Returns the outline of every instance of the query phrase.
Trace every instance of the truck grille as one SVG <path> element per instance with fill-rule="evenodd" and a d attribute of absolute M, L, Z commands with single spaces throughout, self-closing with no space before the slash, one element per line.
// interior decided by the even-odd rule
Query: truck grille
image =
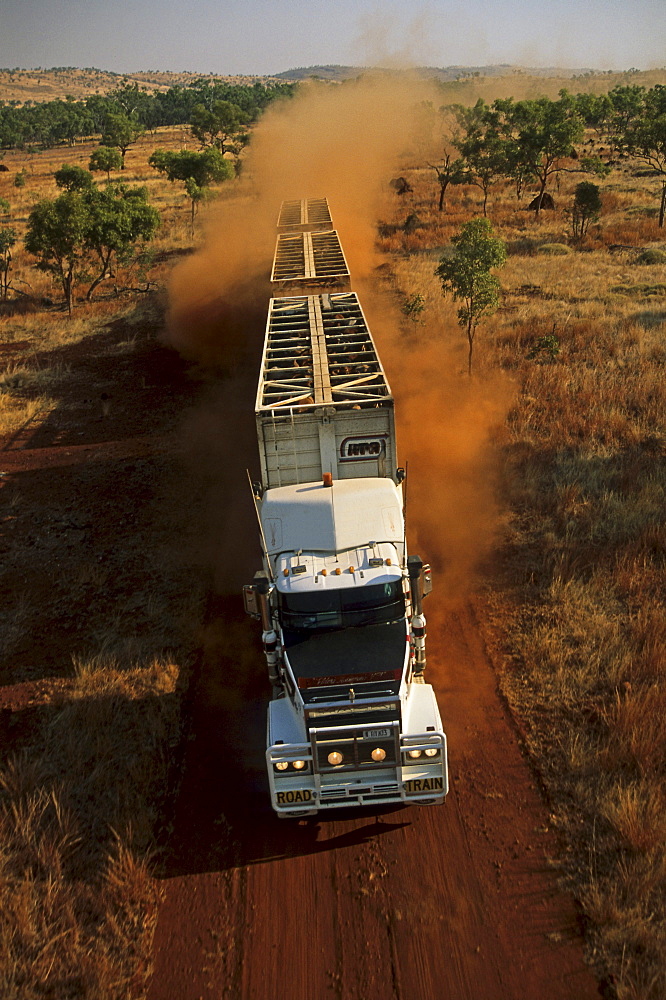
<path fill-rule="evenodd" d="M 367 770 L 397 766 L 399 761 L 399 727 L 386 725 L 372 729 L 361 726 L 338 728 L 315 729 L 311 731 L 312 747 L 316 770 L 324 774 L 358 770 Z M 342 755 L 342 760 L 339 764 L 329 762 L 329 757 L 333 752 Z M 374 750 L 383 750 L 385 755 L 380 761 L 373 759 L 372 754 Z"/>

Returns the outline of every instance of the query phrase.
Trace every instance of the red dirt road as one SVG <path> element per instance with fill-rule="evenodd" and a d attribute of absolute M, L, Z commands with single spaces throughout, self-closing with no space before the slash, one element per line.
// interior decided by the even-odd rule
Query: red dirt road
<path fill-rule="evenodd" d="M 155 939 L 155 972 L 148 1000 L 190 1000 L 219 998 L 295 1000 L 437 1000 L 441 998 L 509 1000 L 585 1000 L 599 995 L 597 983 L 584 965 L 574 903 L 557 889 L 557 877 L 548 861 L 556 847 L 543 802 L 496 689 L 496 679 L 481 642 L 470 604 L 444 615 L 429 598 L 429 676 L 437 691 L 449 740 L 452 789 L 445 806 L 326 814 L 300 823 L 272 817 L 261 755 L 266 695 L 261 657 L 253 632 L 234 599 L 220 599 L 215 608 L 198 682 L 163 902 Z"/>

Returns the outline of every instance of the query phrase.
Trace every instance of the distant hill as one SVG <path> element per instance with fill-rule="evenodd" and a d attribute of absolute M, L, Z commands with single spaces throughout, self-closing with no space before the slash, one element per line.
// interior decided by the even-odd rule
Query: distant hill
<path fill-rule="evenodd" d="M 126 83 L 132 84 L 137 83 L 141 89 L 151 93 L 168 90 L 175 85 L 188 86 L 203 78 L 212 83 L 218 81 L 236 84 L 253 84 L 256 80 L 267 81 L 275 78 L 271 77 L 209 74 L 189 72 L 143 71 L 122 74 L 94 68 L 56 67 L 48 69 L 14 69 L 0 68 L 0 101 L 17 101 L 22 104 L 27 101 L 42 102 L 70 97 L 80 100 L 95 94 L 105 94 Z"/>
<path fill-rule="evenodd" d="M 562 78 L 595 73 L 588 69 L 566 69 L 554 67 L 542 68 L 529 68 L 515 67 L 508 64 L 498 64 L 496 65 L 475 66 L 423 67 L 412 68 L 403 71 L 429 78 L 435 78 L 446 82 L 481 77 L 507 76 L 513 73 L 539 77 L 555 77 Z M 311 78 L 335 81 L 340 81 L 357 77 L 362 74 L 375 71 L 371 68 L 336 65 L 315 65 L 315 66 L 295 68 L 276 74 L 277 79 L 287 81 L 297 81 Z M 392 72 L 401 72 L 399 69 Z"/>
<path fill-rule="evenodd" d="M 613 72 L 553 67 L 541 68 L 523 68 L 504 64 L 481 66 L 420 67 L 407 70 L 384 70 L 365 67 L 329 64 L 294 68 L 271 76 L 233 75 L 147 70 L 123 74 L 94 68 L 60 67 L 28 69 L 16 68 L 0 68 L 0 102 L 43 102 L 70 97 L 78 101 L 95 94 L 105 94 L 125 83 L 138 84 L 140 88 L 150 93 L 166 91 L 175 86 L 189 86 L 200 80 L 250 85 L 256 82 L 296 82 L 314 78 L 331 83 L 338 83 L 364 74 L 389 72 L 417 74 L 421 77 L 483 90 L 482 82 L 502 78 L 509 81 L 509 90 L 513 79 L 524 81 L 550 81 L 548 87 L 555 95 L 559 86 L 567 86 L 572 78 L 584 89 L 602 92 L 613 86 L 636 83 L 646 86 L 664 82 L 664 70 Z"/>

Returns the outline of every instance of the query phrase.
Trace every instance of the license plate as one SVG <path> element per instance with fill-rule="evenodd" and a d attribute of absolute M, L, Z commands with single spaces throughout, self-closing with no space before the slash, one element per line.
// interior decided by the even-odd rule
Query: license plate
<path fill-rule="evenodd" d="M 387 728 L 379 729 L 363 730 L 363 740 L 386 739 L 391 737 L 391 730 Z"/>
<path fill-rule="evenodd" d="M 308 802 L 312 801 L 312 792 L 308 789 L 298 789 L 294 790 L 280 791 L 276 792 L 276 805 L 282 805 L 299 804 L 304 802 Z"/>
<path fill-rule="evenodd" d="M 432 777 L 430 778 L 423 778 L 410 780 L 404 783 L 405 790 L 408 794 L 412 794 L 436 791 L 443 791 L 443 777 Z"/>

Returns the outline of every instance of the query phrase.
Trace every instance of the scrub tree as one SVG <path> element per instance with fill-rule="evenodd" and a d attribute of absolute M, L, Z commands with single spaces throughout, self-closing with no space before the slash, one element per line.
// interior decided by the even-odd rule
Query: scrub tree
<path fill-rule="evenodd" d="M 93 179 L 88 171 L 76 165 L 70 164 L 63 164 L 61 168 L 54 173 L 54 178 L 57 186 L 65 191 L 74 192 L 82 192 L 91 190 L 94 185 Z"/>
<path fill-rule="evenodd" d="M 91 155 L 88 166 L 88 170 L 92 172 L 99 171 L 107 172 L 107 181 L 110 181 L 110 173 L 112 170 L 116 171 L 122 169 L 122 158 L 118 149 L 106 146 L 99 146 Z"/>
<path fill-rule="evenodd" d="M 493 227 L 487 218 L 476 218 L 464 225 L 460 233 L 452 238 L 454 253 L 450 256 L 443 256 L 435 272 L 441 280 L 443 295 L 452 295 L 454 300 L 462 303 L 457 315 L 459 324 L 466 332 L 468 343 L 468 373 L 471 377 L 474 340 L 477 326 L 482 317 L 495 311 L 499 302 L 500 285 L 497 277 L 491 273 L 491 269 L 502 266 L 506 258 L 506 249 L 504 243 L 493 235 Z"/>
<path fill-rule="evenodd" d="M 107 277 L 111 276 L 116 262 L 126 266 L 136 260 L 156 233 L 160 223 L 159 211 L 148 204 L 146 187 L 129 187 L 123 184 L 109 184 L 103 190 L 95 189 L 87 200 L 88 216 L 85 238 L 85 246 L 97 264 L 97 271 L 85 297 L 90 301 L 97 286 Z"/>
<path fill-rule="evenodd" d="M 4 302 L 7 299 L 9 284 L 8 274 L 11 266 L 12 256 L 11 250 L 17 240 L 16 230 L 12 227 L 0 228 L 0 296 Z"/>
<path fill-rule="evenodd" d="M 598 186 L 588 181 L 583 181 L 576 186 L 572 214 L 572 225 L 574 238 L 579 240 L 584 237 L 590 224 L 598 219 L 602 208 L 602 204 Z"/>
<path fill-rule="evenodd" d="M 54 200 L 46 199 L 39 202 L 30 212 L 25 245 L 27 251 L 38 258 L 37 268 L 51 274 L 60 281 L 70 317 L 72 312 L 74 282 L 76 273 L 86 253 L 85 244 L 89 212 L 83 196 L 75 192 L 66 192 Z"/>
<path fill-rule="evenodd" d="M 107 115 L 101 140 L 101 145 L 118 149 L 121 155 L 121 169 L 125 168 L 125 156 L 127 151 L 145 131 L 145 127 L 136 119 L 121 113 L 112 113 Z"/>
<path fill-rule="evenodd" d="M 666 215 L 666 85 L 656 85 L 648 91 L 632 94 L 633 101 L 631 113 L 617 111 L 614 120 L 615 143 L 621 151 L 642 161 L 650 167 L 660 176 L 661 186 L 659 217 L 659 227 L 663 228 Z M 617 93 L 615 98 L 619 103 L 619 97 Z M 635 102 L 640 102 L 637 108 Z"/>
<path fill-rule="evenodd" d="M 495 107 L 490 107 L 480 98 L 473 107 L 454 106 L 453 110 L 459 127 L 462 131 L 451 140 L 460 154 L 460 160 L 454 161 L 455 173 L 454 183 L 471 183 L 479 187 L 483 193 L 483 216 L 487 216 L 487 203 L 491 186 L 509 172 L 508 154 L 509 146 L 501 128 L 501 117 Z"/>
<path fill-rule="evenodd" d="M 234 103 L 224 100 L 215 100 L 210 109 L 199 103 L 193 110 L 190 125 L 193 134 L 203 147 L 214 147 L 222 153 L 229 152 L 237 154 L 247 142 L 246 128 L 250 120 L 250 116 Z"/>
<path fill-rule="evenodd" d="M 202 152 L 184 150 L 179 152 L 155 151 L 149 159 L 149 164 L 159 171 L 165 174 L 170 182 L 181 181 L 184 185 L 191 202 L 191 225 L 193 233 L 197 205 L 208 197 L 211 183 L 230 179 L 234 174 L 233 166 L 216 147 L 211 147 Z"/>

